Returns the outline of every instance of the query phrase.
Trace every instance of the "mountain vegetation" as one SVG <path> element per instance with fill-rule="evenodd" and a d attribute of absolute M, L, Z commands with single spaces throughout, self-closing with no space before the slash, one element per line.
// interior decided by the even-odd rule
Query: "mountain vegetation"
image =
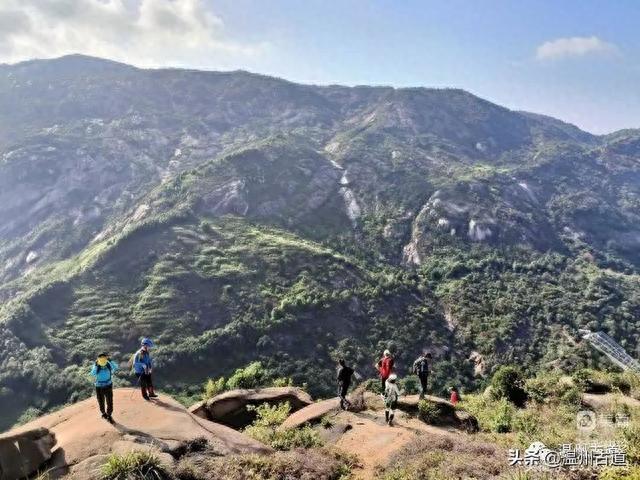
<path fill-rule="evenodd" d="M 640 347 L 640 131 L 628 130 L 598 137 L 551 118 L 505 109 L 458 89 L 309 86 L 243 72 L 226 73 L 179 70 L 144 70 L 96 58 L 72 56 L 0 67 L 0 427 L 9 427 L 25 412 L 41 412 L 88 395 L 92 386 L 86 374 L 97 353 L 107 350 L 123 367 L 115 383 L 131 384 L 126 364 L 143 335 L 155 339 L 156 381 L 165 390 L 195 398 L 208 378 L 231 377 L 236 370 L 259 361 L 264 379 L 289 378 L 318 396 L 334 393 L 334 360 L 345 356 L 364 378 L 374 376 L 373 363 L 384 348 L 391 348 L 402 376 L 423 347 L 434 353 L 433 389 L 439 393 L 452 383 L 467 388 L 482 385 L 501 364 L 518 364 L 530 377 L 542 368 L 568 372 L 607 364 L 581 340 L 580 329 L 604 330 L 636 357 Z"/>

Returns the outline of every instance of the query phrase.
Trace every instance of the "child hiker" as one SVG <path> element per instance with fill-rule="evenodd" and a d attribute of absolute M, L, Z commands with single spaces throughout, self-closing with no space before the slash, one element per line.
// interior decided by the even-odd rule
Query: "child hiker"
<path fill-rule="evenodd" d="M 386 423 L 390 426 L 392 426 L 396 408 L 400 394 L 398 387 L 396 382 L 397 378 L 396 374 L 391 374 L 388 378 L 386 382 L 384 397 L 385 409 L 385 415 Z"/>
<path fill-rule="evenodd" d="M 92 376 L 96 377 L 95 385 L 96 391 L 96 395 L 99 407 L 102 417 L 113 424 L 112 412 L 113 414 L 113 397 L 112 374 L 118 369 L 118 365 L 110 359 L 106 353 L 100 353 L 97 358 L 90 372 Z"/>
<path fill-rule="evenodd" d="M 460 400 L 460 396 L 457 387 L 453 386 L 450 389 L 450 403 L 452 403 L 455 407 Z"/>

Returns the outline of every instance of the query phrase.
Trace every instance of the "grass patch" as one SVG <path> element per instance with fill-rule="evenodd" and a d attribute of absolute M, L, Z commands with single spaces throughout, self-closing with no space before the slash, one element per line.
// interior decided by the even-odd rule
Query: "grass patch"
<path fill-rule="evenodd" d="M 172 477 L 163 467 L 158 457 L 149 452 L 134 451 L 123 455 L 115 454 L 110 455 L 106 462 L 101 469 L 102 480 L 168 480 Z"/>

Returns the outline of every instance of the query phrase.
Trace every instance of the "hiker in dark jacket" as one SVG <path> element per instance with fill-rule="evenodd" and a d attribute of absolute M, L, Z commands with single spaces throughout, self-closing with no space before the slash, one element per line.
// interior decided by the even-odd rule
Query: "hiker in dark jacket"
<path fill-rule="evenodd" d="M 340 405 L 343 410 L 347 410 L 351 405 L 351 404 L 346 397 L 351 383 L 351 379 L 354 373 L 354 370 L 346 365 L 345 359 L 340 359 L 338 363 L 337 377 L 338 385 L 338 391 L 340 399 Z"/>
<path fill-rule="evenodd" d="M 420 357 L 419 357 L 414 361 L 412 370 L 418 377 L 421 385 L 421 389 L 420 398 L 424 398 L 426 394 L 428 386 L 428 379 L 431 361 L 432 357 L 430 353 L 425 350 Z"/>
<path fill-rule="evenodd" d="M 100 353 L 90 372 L 92 376 L 96 377 L 95 385 L 98 404 L 103 418 L 112 423 L 113 423 L 112 415 L 113 411 L 113 397 L 112 374 L 118 369 L 118 365 L 110 359 L 106 353 Z"/>

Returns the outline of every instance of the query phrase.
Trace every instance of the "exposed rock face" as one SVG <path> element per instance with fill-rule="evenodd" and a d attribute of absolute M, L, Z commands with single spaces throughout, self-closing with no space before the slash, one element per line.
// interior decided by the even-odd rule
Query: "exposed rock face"
<path fill-rule="evenodd" d="M 95 398 L 91 398 L 38 419 L 9 432 L 7 436 L 20 438 L 40 435 L 41 440 L 27 440 L 28 452 L 33 452 L 34 464 L 51 457 L 52 438 L 57 440 L 50 466 L 55 473 L 73 472 L 80 479 L 92 479 L 91 472 L 104 461 L 105 456 L 111 453 L 122 453 L 127 451 L 152 449 L 159 454 L 169 454 L 161 456 L 165 462 L 171 462 L 171 454 L 178 452 L 183 444 L 198 439 L 206 439 L 210 446 L 221 455 L 236 453 L 265 453 L 271 451 L 268 447 L 232 429 L 192 415 L 181 405 L 170 397 L 163 395 L 153 402 L 144 402 L 137 391 L 127 388 L 114 389 L 114 425 L 101 418 Z"/>
<path fill-rule="evenodd" d="M 244 427 L 253 421 L 255 415 L 247 409 L 249 405 L 253 406 L 265 403 L 272 405 L 288 402 L 294 412 L 313 403 L 311 397 L 301 389 L 293 387 L 271 387 L 262 389 L 248 390 L 235 390 L 223 393 L 209 400 L 195 404 L 188 410 L 193 414 L 199 417 L 221 423 L 236 428 Z"/>
<path fill-rule="evenodd" d="M 339 398 L 333 398 L 311 404 L 289 416 L 279 428 L 284 429 L 296 428 L 308 423 L 312 424 L 318 422 L 324 416 L 329 413 L 340 409 Z"/>
<path fill-rule="evenodd" d="M 438 425 L 444 425 L 453 426 L 471 433 L 477 432 L 479 428 L 477 419 L 467 412 L 455 408 L 455 406 L 448 401 L 444 399 L 426 394 L 425 400 L 439 406 L 440 417 L 434 422 Z M 419 395 L 410 395 L 400 397 L 397 408 L 408 413 L 417 414 L 420 400 Z M 365 393 L 365 401 L 369 408 L 378 409 L 384 408 L 381 397 L 370 392 Z"/>
<path fill-rule="evenodd" d="M 56 442 L 55 435 L 45 428 L 40 427 L 17 432 L 0 435 L 0 480 L 18 480 L 31 475 L 39 471 L 52 456 L 52 449 Z"/>

